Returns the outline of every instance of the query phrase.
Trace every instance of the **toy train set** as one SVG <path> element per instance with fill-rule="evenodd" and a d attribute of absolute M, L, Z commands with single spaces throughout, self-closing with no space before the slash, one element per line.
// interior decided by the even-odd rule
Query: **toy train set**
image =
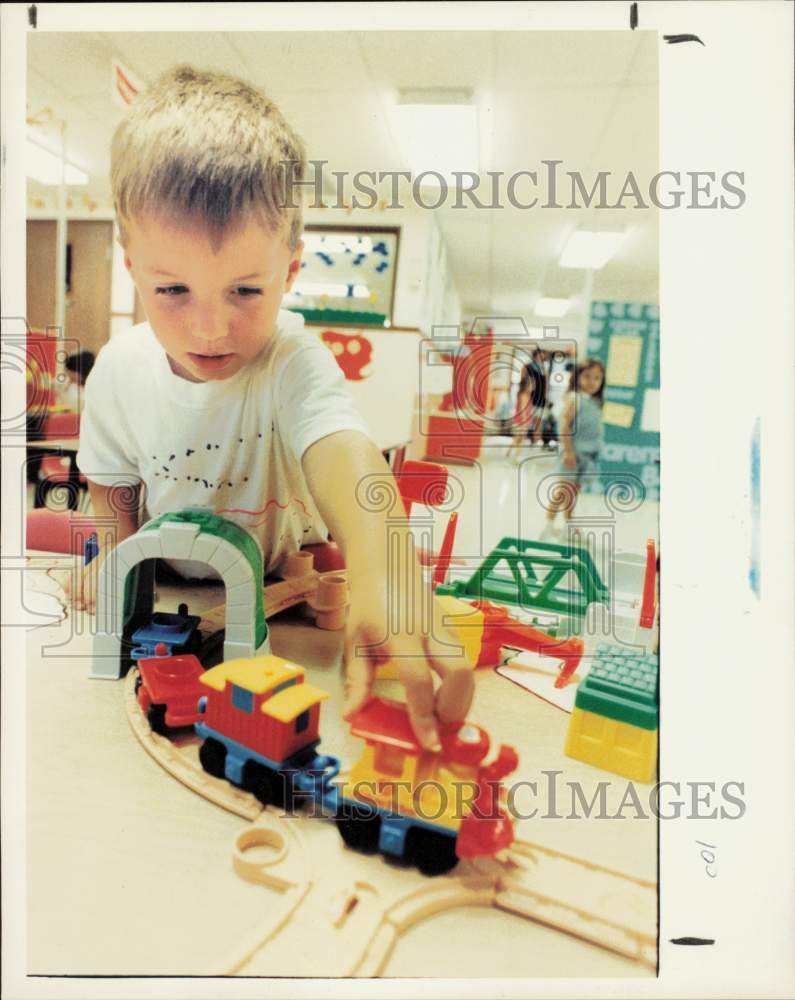
<path fill-rule="evenodd" d="M 320 747 L 320 704 L 329 694 L 307 681 L 304 667 L 271 654 L 266 619 L 299 602 L 310 607 L 320 628 L 344 628 L 347 585 L 338 565 L 314 569 L 307 552 L 295 553 L 281 568 L 282 581 L 262 586 L 262 555 L 253 536 L 210 511 L 193 508 L 157 519 L 120 544 L 99 572 L 92 678 L 117 678 L 131 670 L 124 692 L 128 719 L 138 741 L 166 771 L 202 796 L 254 824 L 235 837 L 234 871 L 280 894 L 265 931 L 252 934 L 234 960 L 217 968 L 233 976 L 282 929 L 316 877 L 334 881 L 330 951 L 340 958 L 348 955 L 338 936 L 355 930 L 364 954 L 333 974 L 378 975 L 396 936 L 417 920 L 454 905 L 488 905 L 557 928 L 654 968 L 656 960 L 656 885 L 516 838 L 502 782 L 519 767 L 515 749 L 502 745 L 491 754 L 489 734 L 469 721 L 440 727 L 438 751 L 419 746 L 403 703 L 373 697 L 350 721 L 351 735 L 363 741 L 362 752 L 348 772 Z M 456 514 L 452 513 L 439 554 L 428 553 L 435 599 L 454 638 L 449 652 L 484 670 L 501 666 L 512 656 L 505 647 L 548 656 L 558 667 L 540 669 L 550 689 L 578 685 L 565 754 L 646 781 L 656 766 L 657 657 L 626 658 L 626 649 L 601 645 L 591 680 L 576 676 L 585 652 L 580 632 L 588 605 L 614 603 L 587 552 L 572 546 L 504 538 L 474 572 L 464 561 L 451 560 Z M 329 841 L 313 840 L 311 866 L 301 830 L 262 805 L 290 812 L 299 808 L 332 821 L 350 851 L 381 854 L 433 876 L 451 872 L 461 859 L 495 859 L 420 888 L 383 866 L 373 885 L 405 883 L 411 888 L 384 908 L 383 888 L 360 894 L 358 881 L 339 898 L 334 861 L 315 852 Z M 176 613 L 154 612 L 154 562 L 168 558 L 202 561 L 224 580 L 225 602 L 198 617 L 181 604 Z M 399 479 L 406 515 L 413 499 L 434 505 L 443 478 L 438 470 L 409 465 Z M 639 627 L 649 629 L 655 619 L 655 551 L 648 543 Z M 360 934 L 369 912 L 381 913 L 376 931 Z M 268 860 L 247 857 L 249 847 L 268 846 Z M 628 618 L 637 612 L 634 596 L 626 608 Z M 637 559 L 627 569 L 637 577 Z"/>
<path fill-rule="evenodd" d="M 194 654 L 145 658 L 138 662 L 137 701 L 155 731 L 168 734 L 175 727 L 192 726 L 202 740 L 198 758 L 206 772 L 253 793 L 262 803 L 287 809 L 313 804 L 334 820 L 345 843 L 356 850 L 381 853 L 413 863 L 426 875 L 449 872 L 460 859 L 496 855 L 513 842 L 513 823 L 501 800 L 501 779 L 515 770 L 519 760 L 511 747 L 502 746 L 492 763 L 484 764 L 491 743 L 485 730 L 468 722 L 441 727 L 441 751 L 425 751 L 413 736 L 405 705 L 374 697 L 352 720 L 351 733 L 365 740 L 365 749 L 344 783 L 335 783 L 341 767 L 337 758 L 319 753 L 320 702 L 329 694 L 306 681 L 303 667 L 272 655 L 229 661 L 205 671 Z"/>
<path fill-rule="evenodd" d="M 365 750 L 345 781 L 335 782 L 341 770 L 339 759 L 319 753 L 320 703 L 328 694 L 305 681 L 303 667 L 270 654 L 262 580 L 262 554 L 252 535 L 208 510 L 193 508 L 157 519 L 120 544 L 103 565 L 98 584 L 97 630 L 91 676 L 118 678 L 129 664 L 137 667 L 135 698 L 152 731 L 167 737 L 175 730 L 192 728 L 202 740 L 199 759 L 206 773 L 253 793 L 262 804 L 284 807 L 311 802 L 334 820 L 348 846 L 408 860 L 428 875 L 449 871 L 460 859 L 496 855 L 513 842 L 513 824 L 502 802 L 501 781 L 519 766 L 515 751 L 503 745 L 488 764 L 490 738 L 480 727 L 464 722 L 441 728 L 439 752 L 423 750 L 414 737 L 405 704 L 373 698 L 351 722 L 351 733 L 365 741 Z M 561 661 L 554 687 L 572 683 L 583 656 L 584 642 L 575 634 L 590 603 L 609 604 L 609 595 L 587 550 L 506 537 L 468 580 L 434 580 L 436 597 L 461 650 L 474 667 L 498 667 L 504 646 L 541 653 Z M 577 705 L 598 716 L 599 732 L 578 732 L 569 752 L 580 759 L 648 773 L 657 762 L 650 750 L 639 762 L 633 754 L 639 704 L 656 703 L 656 666 L 649 662 L 637 682 L 623 669 L 606 673 L 590 701 L 578 695 Z M 181 604 L 177 613 L 154 613 L 153 564 L 157 558 L 189 558 L 205 562 L 222 577 L 226 590 L 222 663 L 213 667 L 199 631 L 200 619 Z M 503 605 L 519 609 L 534 607 L 557 614 L 565 627 L 563 637 L 526 625 Z M 312 596 L 304 566 L 297 584 L 288 571 L 282 594 L 270 612 Z M 654 619 L 653 543 L 648 544 L 642 619 Z M 336 623 L 324 627 L 342 627 L 344 578 L 334 578 Z M 655 728 L 651 710 L 642 717 L 647 744 Z M 602 704 L 621 700 L 621 713 Z M 439 560 L 447 570 L 449 545 Z M 323 575 L 313 574 L 311 585 L 319 587 Z M 314 610 L 327 611 L 325 597 Z"/>

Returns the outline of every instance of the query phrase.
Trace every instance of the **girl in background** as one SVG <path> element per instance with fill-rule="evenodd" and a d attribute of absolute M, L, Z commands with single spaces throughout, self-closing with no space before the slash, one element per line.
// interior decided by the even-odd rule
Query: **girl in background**
<path fill-rule="evenodd" d="M 514 438 L 507 455 L 509 459 L 513 456 L 520 461 L 526 438 L 530 436 L 532 445 L 541 443 L 541 425 L 544 408 L 546 404 L 546 378 L 543 368 L 543 353 L 537 348 L 533 353 L 532 362 L 524 366 L 518 390 L 514 420 Z"/>
<path fill-rule="evenodd" d="M 560 435 L 558 471 L 562 481 L 551 491 L 552 497 L 545 526 L 541 534 L 541 541 L 556 537 L 567 541 L 567 523 L 572 517 L 576 501 L 586 477 L 598 475 L 598 461 L 602 446 L 602 409 L 605 375 L 604 365 L 596 359 L 587 359 L 573 371 L 570 391 L 566 396 L 560 423 Z M 561 509 L 564 513 L 565 524 L 556 529 L 555 520 Z"/>

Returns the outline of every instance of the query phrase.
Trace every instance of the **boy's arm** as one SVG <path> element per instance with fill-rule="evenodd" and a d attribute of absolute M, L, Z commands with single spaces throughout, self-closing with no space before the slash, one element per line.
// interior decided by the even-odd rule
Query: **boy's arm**
<path fill-rule="evenodd" d="M 374 496 L 373 485 L 383 484 L 384 491 L 393 491 L 398 507 L 400 503 L 396 482 L 380 451 L 366 435 L 356 431 L 340 431 L 321 439 L 307 449 L 302 460 L 305 477 L 323 519 L 345 556 L 351 593 L 351 603 L 346 640 L 346 718 L 355 712 L 368 699 L 377 665 L 393 658 L 400 679 L 406 688 L 408 708 L 414 731 L 423 746 L 439 749 L 438 723 L 463 720 L 472 701 L 473 684 L 472 667 L 458 652 L 461 646 L 443 628 L 438 610 L 434 615 L 430 587 L 425 584 L 412 546 L 407 543 L 408 529 L 404 522 L 389 524 L 390 533 L 398 533 L 400 544 L 387 546 L 388 505 L 382 510 L 364 508 L 357 499 L 357 486 L 366 480 Z M 428 621 L 433 614 L 432 635 L 422 635 L 421 621 Z M 441 685 L 435 693 L 431 668 L 441 677 Z M 398 564 L 388 564 L 388 551 Z M 390 590 L 390 580 L 400 582 Z"/>
<path fill-rule="evenodd" d="M 88 488 L 94 516 L 106 526 L 116 522 L 115 545 L 134 534 L 138 529 L 138 511 L 140 500 L 140 488 L 136 486 L 125 487 L 125 492 L 129 489 L 134 491 L 132 502 L 120 507 L 112 502 L 111 495 L 115 487 L 101 485 L 88 479 Z M 76 584 L 73 593 L 71 580 L 67 581 L 65 588 L 73 606 L 77 610 L 95 611 L 96 597 L 96 583 L 99 573 L 99 567 L 114 545 L 105 545 L 99 552 L 96 558 L 86 567 L 80 567 L 74 577 Z M 99 546 L 105 541 L 105 532 L 97 531 Z"/>

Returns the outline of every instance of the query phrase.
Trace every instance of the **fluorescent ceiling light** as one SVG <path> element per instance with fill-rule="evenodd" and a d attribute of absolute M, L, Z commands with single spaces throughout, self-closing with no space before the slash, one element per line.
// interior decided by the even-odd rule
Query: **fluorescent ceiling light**
<path fill-rule="evenodd" d="M 534 311 L 535 315 L 558 318 L 564 316 L 568 311 L 571 304 L 569 299 L 546 298 L 542 297 L 535 302 Z"/>
<path fill-rule="evenodd" d="M 625 237 L 626 232 L 614 232 L 575 230 L 567 242 L 559 261 L 559 266 L 568 268 L 600 269 L 613 257 Z"/>
<path fill-rule="evenodd" d="M 26 175 L 44 185 L 52 186 L 60 185 L 62 164 L 60 156 L 27 139 L 26 144 Z M 86 185 L 89 179 L 87 174 L 71 163 L 67 162 L 64 169 L 64 182 L 68 185 L 75 186 Z"/>
<path fill-rule="evenodd" d="M 372 242 L 369 237 L 336 235 L 327 235 L 315 232 L 307 232 L 303 234 L 304 249 L 308 252 L 320 252 L 330 254 L 336 254 L 350 252 L 354 254 L 364 253 L 368 254 L 372 252 Z"/>
<path fill-rule="evenodd" d="M 468 91 L 414 90 L 402 92 L 393 111 L 393 126 L 402 154 L 414 177 L 433 171 L 441 175 L 449 183 L 454 182 L 453 172 L 479 172 L 479 152 L 477 118 L 477 109 Z M 440 179 L 434 175 L 421 178 L 421 186 L 440 187 Z"/>

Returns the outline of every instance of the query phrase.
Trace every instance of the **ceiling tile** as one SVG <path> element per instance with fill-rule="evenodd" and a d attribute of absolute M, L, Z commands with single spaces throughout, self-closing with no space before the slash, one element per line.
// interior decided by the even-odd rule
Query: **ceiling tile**
<path fill-rule="evenodd" d="M 385 109 L 398 88 L 470 87 L 479 103 L 483 170 L 538 170 L 540 195 L 546 191 L 540 160 L 557 159 L 568 202 L 571 185 L 565 171 L 580 171 L 589 190 L 600 170 L 612 172 L 611 191 L 618 191 L 629 170 L 643 183 L 659 168 L 657 71 L 659 40 L 654 32 L 350 32 L 41 33 L 28 35 L 30 111 L 49 106 L 68 121 L 68 148 L 89 166 L 92 194 L 107 195 L 110 137 L 122 114 L 110 98 L 110 59 L 113 52 L 147 83 L 177 61 L 243 76 L 267 91 L 305 140 L 311 158 L 328 160 L 327 170 L 358 171 L 404 169 Z M 615 258 L 593 277 L 595 293 L 605 297 L 656 301 L 658 222 L 655 211 L 522 208 L 508 206 L 503 178 L 500 209 L 452 209 L 452 200 L 435 214 L 447 246 L 451 267 L 465 308 L 488 314 L 499 309 L 526 311 L 529 324 L 538 325 L 530 304 L 539 294 L 573 296 L 573 323 L 584 281 L 583 271 L 561 270 L 556 263 L 568 234 L 578 225 L 628 229 L 628 238 Z M 533 196 L 526 177 L 515 188 L 519 199 Z M 479 193 L 487 197 L 485 177 Z"/>

